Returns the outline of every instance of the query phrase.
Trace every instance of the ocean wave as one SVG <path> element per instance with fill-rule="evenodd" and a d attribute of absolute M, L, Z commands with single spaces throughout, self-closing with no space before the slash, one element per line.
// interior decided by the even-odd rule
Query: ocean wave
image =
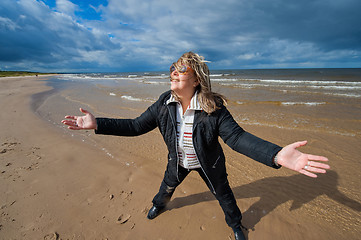
<path fill-rule="evenodd" d="M 273 101 L 266 101 L 248 102 L 236 101 L 237 104 L 242 105 L 256 104 L 273 105 L 291 106 L 299 105 L 310 106 L 315 106 L 324 105 L 328 103 L 326 102 L 291 102 Z"/>
<path fill-rule="evenodd" d="M 247 81 L 254 81 L 256 80 L 249 79 L 233 78 L 215 78 L 210 80 L 213 82 L 218 82 L 223 83 L 228 82 L 232 82 Z"/>
<path fill-rule="evenodd" d="M 112 75 L 99 76 L 80 74 L 65 74 L 59 76 L 60 79 L 70 81 L 98 81 L 111 80 L 120 81 L 125 80 L 129 80 L 129 78 L 124 76 L 125 77 L 121 77 L 117 75 L 112 76 Z"/>
<path fill-rule="evenodd" d="M 361 86 L 361 82 L 340 81 L 333 81 L 321 80 L 323 81 L 315 80 L 316 81 L 308 80 L 290 80 L 272 79 L 253 79 L 262 82 L 275 83 L 280 84 L 290 84 L 309 85 L 329 85 L 333 86 L 342 85 Z"/>
<path fill-rule="evenodd" d="M 345 93 L 322 93 L 326 95 L 337 96 L 341 97 L 354 98 L 361 98 L 361 94 Z"/>
<path fill-rule="evenodd" d="M 327 89 L 327 88 L 339 90 L 356 90 L 361 89 L 361 82 L 339 81 L 322 81 L 300 80 L 290 80 L 272 79 L 240 78 L 216 78 L 211 81 L 224 86 L 229 86 L 248 87 L 246 88 L 253 87 L 273 87 L 273 86 L 289 88 L 301 87 L 308 88 L 322 88 Z"/>
<path fill-rule="evenodd" d="M 135 97 L 127 95 L 121 95 L 120 98 L 130 101 L 143 102 L 154 102 L 153 100 L 140 98 Z M 117 96 L 117 94 L 112 92 L 110 92 L 109 95 L 112 96 Z"/>
<path fill-rule="evenodd" d="M 248 88 L 246 89 L 261 87 L 261 88 L 268 87 L 274 87 L 274 85 L 261 84 L 247 83 L 241 83 L 219 82 L 218 84 L 222 86 L 231 87 L 244 88 Z M 289 86 L 292 87 L 297 87 L 295 86 Z"/>
<path fill-rule="evenodd" d="M 361 86 L 307 86 L 310 88 L 320 89 L 324 89 L 341 90 L 361 90 Z"/>
<path fill-rule="evenodd" d="M 63 75 L 59 75 L 59 78 L 63 80 L 74 81 L 85 81 L 83 80 L 90 81 L 102 81 L 106 80 L 121 81 L 125 81 L 123 80 L 130 81 L 128 80 L 137 81 L 141 81 L 147 79 L 164 79 L 169 77 L 170 76 L 160 75 L 144 75 L 130 74 L 126 75 L 114 74 L 61 74 Z"/>
<path fill-rule="evenodd" d="M 154 81 L 146 81 L 145 80 L 141 81 L 142 83 L 147 84 L 162 85 L 170 85 L 170 83 L 168 82 Z"/>
<path fill-rule="evenodd" d="M 311 91 L 295 90 L 291 90 L 277 89 L 277 91 L 278 91 L 289 94 L 300 94 L 311 95 L 309 94 L 316 95 L 325 95 L 333 97 L 337 97 L 354 98 L 361 98 L 361 93 L 344 93 L 325 91 L 324 92 L 318 91 Z"/>
<path fill-rule="evenodd" d="M 127 95 L 123 95 L 119 97 L 121 97 L 121 98 L 129 101 L 144 102 L 154 102 L 154 100 L 139 98 Z"/>
<path fill-rule="evenodd" d="M 281 102 L 281 105 L 287 106 L 302 105 L 311 106 L 315 106 L 327 104 L 326 102 Z"/>
<path fill-rule="evenodd" d="M 169 75 L 165 75 L 163 74 L 162 75 L 158 75 L 146 76 L 142 76 L 146 79 L 162 79 L 169 78 Z"/>

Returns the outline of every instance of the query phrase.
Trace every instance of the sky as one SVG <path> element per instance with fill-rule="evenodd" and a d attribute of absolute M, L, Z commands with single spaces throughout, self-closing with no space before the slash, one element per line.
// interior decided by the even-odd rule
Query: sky
<path fill-rule="evenodd" d="M 124 72 L 147 71 L 166 71 L 184 52 L 192 51 L 204 56 L 211 70 L 222 69 L 305 68 L 361 68 L 361 0 L 196 0 L 93 0 L 89 1 L 79 0 L 1 0 L 0 7 L 0 70 L 15 70 L 49 72 Z"/>

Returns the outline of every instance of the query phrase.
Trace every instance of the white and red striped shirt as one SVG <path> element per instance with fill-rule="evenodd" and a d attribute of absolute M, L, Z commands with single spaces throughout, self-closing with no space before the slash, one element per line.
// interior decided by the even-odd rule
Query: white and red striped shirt
<path fill-rule="evenodd" d="M 179 160 L 179 165 L 187 169 L 193 169 L 201 167 L 196 154 L 193 144 L 192 138 L 193 130 L 194 114 L 196 110 L 202 110 L 197 99 L 197 93 L 195 93 L 191 100 L 190 104 L 186 110 L 184 115 L 181 103 L 175 99 L 172 95 L 168 102 L 177 102 L 177 148 Z"/>

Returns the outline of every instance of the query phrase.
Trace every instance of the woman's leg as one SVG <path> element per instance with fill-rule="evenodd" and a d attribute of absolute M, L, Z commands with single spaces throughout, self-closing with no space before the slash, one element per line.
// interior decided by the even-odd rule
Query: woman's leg
<path fill-rule="evenodd" d="M 242 216 L 241 212 L 238 207 L 233 193 L 229 185 L 229 184 L 228 180 L 226 175 L 222 179 L 218 179 L 217 183 L 212 185 L 214 186 L 216 192 L 215 196 L 219 203 L 225 215 L 225 219 L 227 224 L 233 229 L 239 228 L 243 225 L 241 223 L 242 217 Z M 207 185 L 210 190 L 211 190 L 210 184 L 208 181 L 207 177 L 206 177 L 201 169 L 198 170 L 198 172 Z"/>
<path fill-rule="evenodd" d="M 167 166 L 167 170 L 165 172 L 164 177 L 158 192 L 153 199 L 153 206 L 155 206 L 159 208 L 163 209 L 170 200 L 176 188 L 185 178 L 189 173 L 189 170 L 182 168 L 184 167 L 178 166 L 178 169 L 179 173 L 177 178 L 176 174 L 171 173 L 176 171 L 169 171 Z"/>

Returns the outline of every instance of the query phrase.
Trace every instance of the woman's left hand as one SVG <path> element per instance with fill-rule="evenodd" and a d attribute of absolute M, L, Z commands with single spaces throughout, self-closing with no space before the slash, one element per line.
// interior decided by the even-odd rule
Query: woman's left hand
<path fill-rule="evenodd" d="M 303 153 L 297 150 L 297 148 L 306 145 L 308 141 L 302 141 L 300 142 L 296 142 L 286 146 L 277 154 L 277 163 L 285 167 L 298 172 L 307 176 L 316 178 L 318 176 L 314 173 L 326 173 L 326 169 L 328 169 L 331 167 L 327 164 L 321 163 L 318 161 L 329 161 L 326 157 L 308 154 Z"/>

